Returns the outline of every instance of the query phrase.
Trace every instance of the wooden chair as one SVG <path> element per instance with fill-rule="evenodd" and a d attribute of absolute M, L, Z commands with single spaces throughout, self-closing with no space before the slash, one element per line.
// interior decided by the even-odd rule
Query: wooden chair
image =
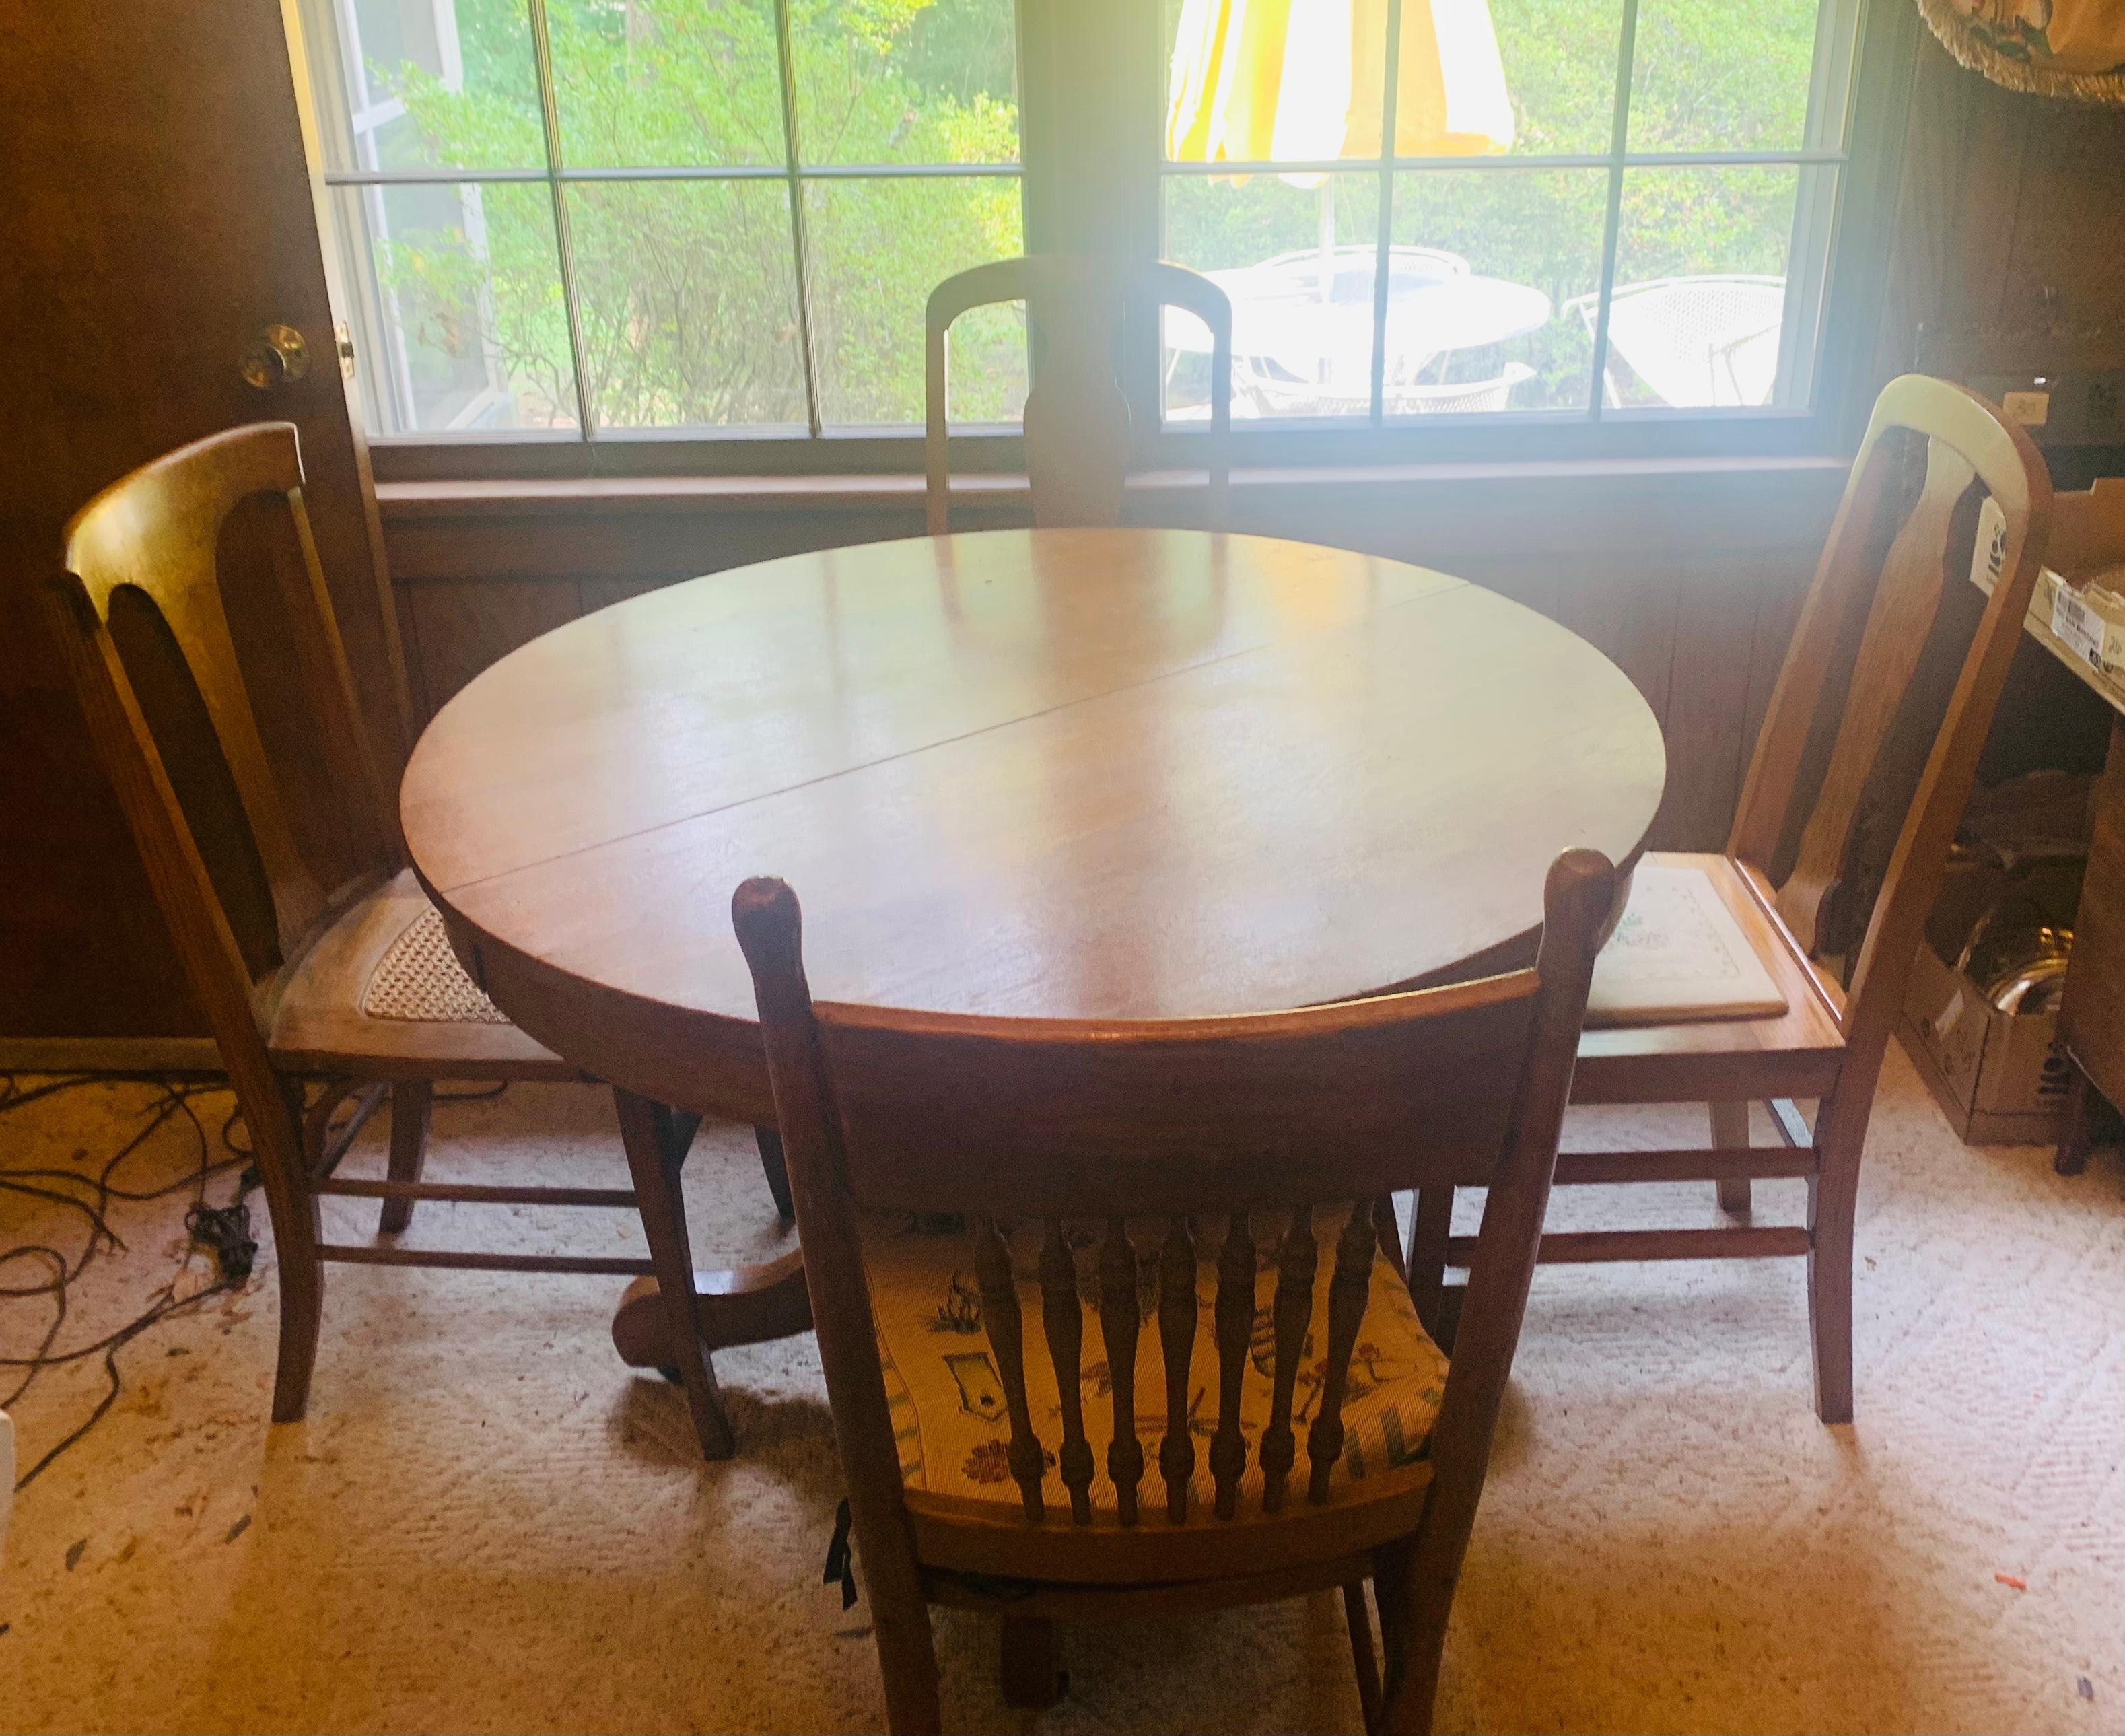
<path fill-rule="evenodd" d="M 894 1730 L 935 1730 L 940 1715 L 927 1602 L 991 1611 L 1002 1616 L 1004 1691 L 1015 1704 L 1045 1704 L 1058 1695 L 1053 1624 L 1077 1618 L 1149 1618 L 1342 1588 L 1368 1729 L 1427 1729 L 1444 1634 L 1522 1319 L 1598 932 L 1616 893 L 1609 862 L 1577 851 L 1550 870 L 1544 943 L 1537 967 L 1470 984 L 1270 1015 L 1126 1025 L 951 1017 L 812 1002 L 803 969 L 797 899 L 781 881 L 748 880 L 733 898 L 733 921 L 752 969 L 804 1247 L 808 1287 Z M 1402 1276 L 1389 1191 L 1452 1182 L 1490 1188 L 1451 1366 L 1417 1322 Z M 1364 1587 L 1374 1583 L 1384 1646 L 1382 1677 Z M 1082 1300 L 1094 1303 L 1101 1355 L 1087 1363 Z M 1162 1437 L 1150 1454 L 1138 1408 L 1162 1413 Z M 1040 1319 L 1045 1356 L 1024 1343 L 1026 1315 Z"/>
<path fill-rule="evenodd" d="M 1043 255 L 991 262 L 955 274 L 933 290 L 926 304 L 926 528 L 933 535 L 949 531 L 950 498 L 947 427 L 947 333 L 959 316 L 978 306 L 1024 300 L 1034 346 L 1033 380 L 1023 417 L 1025 455 L 1037 526 L 1112 526 L 1119 522 L 1132 444 L 1130 407 L 1116 378 L 1116 357 L 1125 321 L 1143 318 L 1151 342 L 1157 342 L 1160 311 L 1167 304 L 1185 308 L 1203 321 L 1213 337 L 1207 526 L 1222 528 L 1227 505 L 1232 308 L 1225 291 L 1194 271 L 1166 262 L 1130 263 L 1099 256 Z"/>
<path fill-rule="evenodd" d="M 1859 1168 L 1873 1099 L 1906 985 L 2014 652 L 2047 541 L 2052 492 L 2044 463 L 2026 436 L 1984 401 L 1955 386 L 1915 375 L 1893 380 L 1878 398 L 1768 710 L 1724 853 L 1647 855 L 1618 937 L 1599 966 L 1572 1095 L 1582 1103 L 1706 1102 L 1713 1149 L 1565 1154 L 1557 1163 L 1559 1183 L 1715 1181 L 1722 1209 L 1746 1214 L 1752 1178 L 1805 1177 L 1806 1223 L 1545 1235 L 1543 1262 L 1805 1256 L 1817 1411 L 1826 1423 L 1852 1417 L 1852 1249 Z M 1719 1003 L 1719 984 L 1678 984 L 1675 1002 L 1647 1018 L 1606 1008 L 1604 986 L 1650 881 L 1664 874 L 1713 903 L 1691 920 L 1708 934 L 1725 911 L 1729 942 L 1713 948 L 1727 978 L 1769 981 L 1771 1011 L 1737 1017 Z M 1421 1306 L 1435 1306 L 1442 1262 L 1458 1263 L 1472 1250 L 1449 1234 L 1450 1191 L 1420 1199 L 1411 1260 Z M 1981 492 L 2001 514 L 1989 600 L 1968 579 Z M 1749 1103 L 1767 1102 L 1783 1144 L 1751 1148 Z M 1686 951 L 1685 937 L 1655 932 L 1635 939 Z M 1820 1100 L 1812 1128 L 1795 1104 Z"/>
<path fill-rule="evenodd" d="M 280 1331 L 272 1415 L 279 1422 L 305 1411 L 321 1319 L 323 1262 L 577 1273 L 657 1273 L 667 1295 L 693 1296 L 678 1177 L 691 1122 L 617 1092 L 632 1189 L 441 1184 L 421 1180 L 425 1139 L 438 1082 L 584 1079 L 580 1071 L 510 1024 L 457 965 L 437 915 L 404 861 L 395 819 L 356 718 L 351 679 L 305 514 L 295 427 L 275 422 L 238 428 L 172 452 L 100 493 L 68 526 L 67 568 L 52 589 L 54 632 L 247 1125 L 271 1218 L 280 1283 Z M 266 499 L 276 593 L 299 666 L 301 709 L 330 772 L 344 847 L 322 868 L 315 841 L 303 843 L 283 774 L 270 756 L 232 635 L 218 547 L 231 512 L 257 496 Z M 653 1252 L 651 1261 L 601 1255 L 539 1257 L 325 1243 L 318 1201 L 325 1195 L 380 1200 L 383 1235 L 403 1230 L 419 1201 L 637 1208 Z M 190 679 L 138 686 L 112 634 L 113 611 L 144 603 L 161 620 Z M 732 1439 L 698 1336 L 674 1334 L 676 1356 L 704 1454 L 728 1455 Z M 334 1173 L 360 1123 L 389 1094 L 391 1125 L 388 1180 L 355 1180 Z M 179 788 L 198 806 L 204 798 L 221 824 L 197 829 Z M 352 1097 L 353 1118 L 335 1131 L 332 1116 Z"/>

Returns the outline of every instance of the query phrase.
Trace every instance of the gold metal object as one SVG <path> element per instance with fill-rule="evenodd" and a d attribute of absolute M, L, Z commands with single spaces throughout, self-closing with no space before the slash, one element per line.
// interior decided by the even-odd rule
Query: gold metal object
<path fill-rule="evenodd" d="M 264 391 L 301 380 L 309 371 L 309 355 L 306 342 L 300 333 L 292 327 L 276 323 L 266 327 L 245 351 L 239 368 L 243 378 L 249 385 Z"/>
<path fill-rule="evenodd" d="M 2056 1012 L 2073 942 L 2072 930 L 2043 923 L 2035 905 L 2024 891 L 2004 895 L 1981 918 L 1966 943 L 1957 965 L 1993 1007 L 2009 1015 L 2028 1016 Z"/>

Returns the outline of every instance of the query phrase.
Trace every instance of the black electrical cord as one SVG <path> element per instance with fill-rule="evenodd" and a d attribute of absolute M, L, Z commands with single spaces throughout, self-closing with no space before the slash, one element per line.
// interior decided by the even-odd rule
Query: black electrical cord
<path fill-rule="evenodd" d="M 19 1492 L 91 1431 L 114 1406 L 123 1388 L 115 1356 L 125 1345 L 162 1321 L 246 1285 L 254 1269 L 257 1249 L 247 1196 L 261 1185 L 253 1149 L 237 1136 L 242 1107 L 233 1106 L 220 1123 L 219 1142 L 229 1155 L 218 1159 L 194 1100 L 230 1090 L 219 1080 L 147 1075 L 131 1078 L 156 1089 L 144 1125 L 91 1177 L 73 1168 L 0 1165 L 0 1191 L 35 1198 L 81 1215 L 87 1224 L 87 1238 L 77 1260 L 45 1243 L 0 1248 L 0 1268 L 20 1260 L 44 1260 L 50 1270 L 43 1282 L 16 1285 L 0 1281 L 0 1302 L 50 1297 L 53 1317 L 33 1356 L 0 1358 L 0 1370 L 20 1370 L 20 1379 L 0 1399 L 0 1410 L 15 1404 L 47 1370 L 102 1355 L 107 1389 L 87 1419 L 45 1454 L 13 1485 Z M 191 1243 L 212 1255 L 219 1275 L 214 1284 L 181 1299 L 174 1295 L 174 1280 L 153 1292 L 148 1307 L 123 1327 L 92 1343 L 57 1352 L 54 1348 L 67 1318 L 70 1288 L 105 1250 L 124 1251 L 126 1245 L 108 1221 L 111 1202 L 148 1203 L 190 1188 L 195 1194 L 183 1219 Z M 190 1122 L 197 1147 L 198 1161 L 174 1182 L 147 1189 L 122 1186 L 114 1179 L 120 1165 L 179 1115 Z M 100 1083 L 124 1083 L 120 1076 L 72 1073 L 25 1088 L 12 1073 L 0 1075 L 0 1117 L 62 1092 Z M 209 1180 L 231 1169 L 240 1169 L 237 1195 L 227 1206 L 214 1206 L 206 1196 Z M 437 1102 L 471 1102 L 497 1099 L 507 1089 L 504 1082 L 489 1087 L 436 1094 Z"/>
<path fill-rule="evenodd" d="M 19 1370 L 21 1377 L 0 1398 L 0 1409 L 13 1405 L 50 1369 L 101 1355 L 107 1388 L 88 1418 L 40 1457 L 13 1485 L 21 1490 L 92 1430 L 113 1407 L 123 1388 L 116 1360 L 119 1350 L 163 1320 L 243 1284 L 252 1271 L 257 1249 L 245 1196 L 258 1182 L 247 1151 L 233 1139 L 234 1112 L 222 1124 L 222 1144 L 233 1155 L 217 1160 L 193 1099 L 229 1088 L 222 1083 L 152 1077 L 141 1081 L 155 1089 L 143 1125 L 91 1177 L 77 1170 L 34 1166 L 0 1166 L 0 1189 L 64 1207 L 87 1220 L 87 1238 L 76 1259 L 45 1243 L 0 1249 L 0 1269 L 20 1261 L 42 1262 L 48 1273 L 40 1283 L 0 1283 L 0 1301 L 49 1297 L 53 1317 L 32 1356 L 0 1358 L 0 1369 Z M 185 1218 L 192 1241 L 213 1254 L 219 1273 L 214 1284 L 181 1299 L 174 1294 L 174 1278 L 155 1291 L 147 1309 L 122 1327 L 92 1343 L 62 1351 L 54 1349 L 68 1317 L 69 1290 L 101 1253 L 126 1247 L 107 1217 L 112 1202 L 149 1203 L 188 1189 L 195 1194 Z M 125 1187 L 115 1180 L 120 1166 L 163 1126 L 180 1115 L 191 1122 L 198 1160 L 175 1181 L 157 1186 Z M 97 1075 L 68 1075 L 25 1088 L 12 1074 L 0 1075 L 0 1117 L 65 1091 L 111 1081 Z M 244 1165 L 235 1200 L 225 1208 L 210 1204 L 206 1186 L 214 1175 Z"/>
<path fill-rule="evenodd" d="M 433 1101 L 437 1103 L 459 1103 L 493 1101 L 503 1096 L 508 1087 L 508 1081 L 501 1081 L 490 1086 L 472 1090 L 453 1092 L 436 1092 Z"/>

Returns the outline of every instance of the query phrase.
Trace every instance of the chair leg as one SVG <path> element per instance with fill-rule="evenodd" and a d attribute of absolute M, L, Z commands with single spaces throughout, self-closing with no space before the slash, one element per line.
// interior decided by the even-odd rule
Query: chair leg
<path fill-rule="evenodd" d="M 418 1182 L 422 1177 L 426 1144 L 431 1125 L 434 1087 L 429 1080 L 395 1081 L 391 1088 L 390 1135 L 388 1173 L 391 1182 Z M 399 1234 L 408 1226 L 416 1202 L 410 1199 L 385 1199 L 379 1215 L 379 1233 L 387 1236 Z"/>
<path fill-rule="evenodd" d="M 1067 1677 L 1059 1668 L 1059 1653 L 1054 1623 L 1046 1619 L 1005 1616 L 1001 1620 L 1001 1674 L 1002 1693 L 1006 1704 L 1016 1708 L 1039 1710 L 1052 1706 L 1060 1700 L 1067 1686 Z"/>
<path fill-rule="evenodd" d="M 1437 1685 L 1455 1585 L 1452 1577 L 1420 1581 L 1413 1576 L 1414 1540 L 1406 1540 L 1375 1551 L 1374 1592 L 1378 1602 L 1386 1668 L 1378 1729 L 1395 1736 L 1428 1736 L 1433 1727 Z"/>
<path fill-rule="evenodd" d="M 1381 1708 L 1380 1677 L 1364 1580 L 1353 1581 L 1341 1587 L 1364 1724 L 1368 1734 L 1378 1729 Z"/>
<path fill-rule="evenodd" d="M 279 1337 L 271 1418 L 275 1423 L 299 1421 L 305 1414 L 321 1330 L 323 1276 L 322 1262 L 314 1257 L 318 1238 L 310 1238 L 310 1251 L 291 1250 L 276 1223 L 276 1261 L 280 1281 Z"/>
<path fill-rule="evenodd" d="M 2054 1172 L 2061 1176 L 2077 1176 L 2085 1171 L 2089 1159 L 2090 1104 L 2093 1090 L 2088 1078 L 2076 1063 L 2070 1063 L 2071 1078 L 2063 1122 L 2053 1161 Z"/>
<path fill-rule="evenodd" d="M 1451 1186 L 1438 1186 L 1417 1191 L 1407 1270 L 1407 1282 L 1419 1319 L 1436 1342 L 1443 1328 L 1442 1303 L 1445 1258 L 1451 1228 L 1454 1191 Z"/>
<path fill-rule="evenodd" d="M 280 1292 L 278 1348 L 271 1416 L 276 1423 L 299 1421 L 306 1411 L 321 1327 L 324 1268 L 317 1251 L 323 1239 L 318 1201 L 307 1179 L 321 1160 L 332 1104 L 313 1120 L 303 1113 L 300 1085 L 281 1081 L 269 1101 L 253 1101 L 252 1092 L 239 1091 L 238 1101 L 249 1129 L 273 1233 Z"/>
<path fill-rule="evenodd" d="M 866 1592 L 872 1597 L 874 1639 L 879 1655 L 887 1706 L 888 1725 L 893 1736 L 935 1736 L 942 1724 L 937 1665 L 927 1609 L 919 1600 L 907 1609 L 886 1607 L 887 1600 L 866 1582 Z"/>
<path fill-rule="evenodd" d="M 667 1324 L 669 1339 L 704 1456 L 713 1460 L 732 1456 L 735 1445 L 708 1354 L 702 1345 L 700 1313 L 679 1180 L 693 1125 L 660 1104 L 615 1087 L 613 1094 L 622 1137 Z"/>
<path fill-rule="evenodd" d="M 782 1141 L 778 1128 L 760 1125 L 753 1130 L 765 1177 L 781 1221 L 786 1224 L 794 1221 L 794 1201 L 788 1177 Z"/>
<path fill-rule="evenodd" d="M 1709 1104 L 1713 1145 L 1719 1150 L 1746 1149 L 1750 1144 L 1749 1105 L 1746 1102 L 1722 1101 Z M 1728 1214 L 1747 1214 L 1751 1209 L 1751 1182 L 1747 1177 L 1722 1178 L 1715 1182 L 1719 1208 Z"/>
<path fill-rule="evenodd" d="M 1807 1262 L 1807 1284 L 1816 1409 L 1825 1424 L 1849 1423 L 1853 1417 L 1853 1248 L 1859 1153 L 1858 1137 L 1822 1145 L 1819 1174 L 1810 1178 L 1807 1217 L 1811 1243 Z"/>

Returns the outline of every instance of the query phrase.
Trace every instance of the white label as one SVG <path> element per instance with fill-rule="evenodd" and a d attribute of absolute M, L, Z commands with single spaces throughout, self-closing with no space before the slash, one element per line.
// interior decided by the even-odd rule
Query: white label
<path fill-rule="evenodd" d="M 1973 583 L 1989 597 L 2003 570 L 2006 526 L 2004 512 L 1996 501 L 1988 497 L 1982 504 L 1977 526 L 1970 576 Z"/>
<path fill-rule="evenodd" d="M 1934 1021 L 1934 1028 L 1937 1040 L 1944 1040 L 1958 1023 L 1964 1009 L 1964 997 L 1959 988 Z"/>
<path fill-rule="evenodd" d="M 2054 595 L 2051 620 L 2052 634 L 2061 644 L 2099 672 L 2103 670 L 2104 620 L 2066 584 L 2059 585 Z"/>

